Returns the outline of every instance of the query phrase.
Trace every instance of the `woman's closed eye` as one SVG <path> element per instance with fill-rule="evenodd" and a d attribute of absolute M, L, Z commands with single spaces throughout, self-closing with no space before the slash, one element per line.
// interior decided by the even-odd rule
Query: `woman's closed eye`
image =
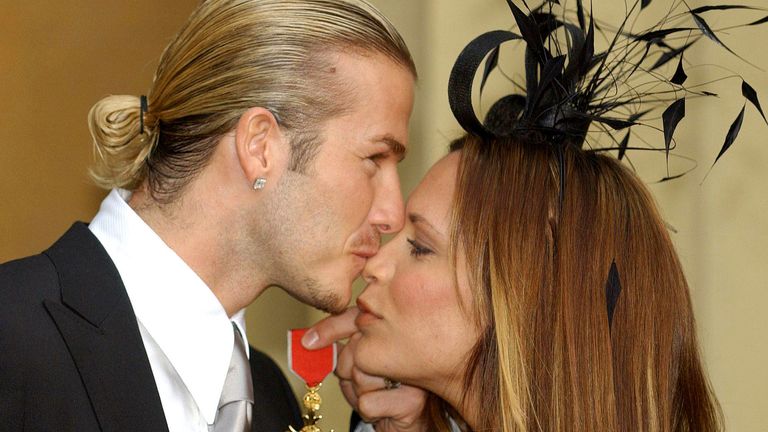
<path fill-rule="evenodd" d="M 420 244 L 417 240 L 411 239 L 406 239 L 410 246 L 410 255 L 417 258 L 433 254 L 433 251 L 427 247 Z"/>

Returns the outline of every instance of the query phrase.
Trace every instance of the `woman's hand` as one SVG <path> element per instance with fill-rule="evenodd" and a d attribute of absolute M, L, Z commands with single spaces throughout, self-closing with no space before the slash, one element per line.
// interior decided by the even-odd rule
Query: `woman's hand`
<path fill-rule="evenodd" d="M 305 336 L 302 342 L 307 349 L 319 349 L 336 342 L 338 347 L 338 359 L 335 373 L 339 379 L 342 392 L 349 403 L 360 415 L 365 422 L 374 424 L 377 431 L 397 432 L 425 431 L 423 415 L 427 393 L 423 389 L 402 384 L 393 389 L 391 380 L 387 386 L 387 379 L 367 374 L 357 367 L 355 360 L 355 347 L 361 336 L 353 322 L 358 313 L 357 308 L 350 308 L 342 314 L 326 318 L 316 324 Z M 338 340 L 350 338 L 346 346 Z"/>

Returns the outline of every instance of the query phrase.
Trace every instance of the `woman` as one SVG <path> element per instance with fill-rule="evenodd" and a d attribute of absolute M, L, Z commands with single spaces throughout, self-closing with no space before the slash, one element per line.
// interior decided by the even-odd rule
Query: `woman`
<path fill-rule="evenodd" d="M 426 389 L 433 395 L 425 430 L 446 430 L 448 414 L 463 421 L 468 430 L 526 431 L 531 430 L 679 430 L 706 431 L 719 429 L 719 411 L 701 368 L 687 283 L 667 232 L 649 194 L 636 177 L 612 158 L 569 147 L 565 150 L 567 192 L 560 208 L 557 152 L 533 138 L 486 141 L 467 136 L 460 146 L 432 168 L 408 201 L 406 227 L 369 261 L 364 273 L 368 286 L 358 299 L 360 336 L 356 339 L 355 360 L 359 369 Z M 613 262 L 620 271 L 621 291 L 610 321 L 606 303 L 606 284 Z"/>

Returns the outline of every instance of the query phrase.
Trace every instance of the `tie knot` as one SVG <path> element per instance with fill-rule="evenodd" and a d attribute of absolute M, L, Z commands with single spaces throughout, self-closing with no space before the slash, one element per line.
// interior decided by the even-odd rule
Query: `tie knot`
<path fill-rule="evenodd" d="M 242 336 L 237 326 L 233 323 L 234 339 L 233 350 L 231 360 L 222 392 L 219 404 L 219 408 L 232 402 L 241 401 L 247 401 L 253 404 L 253 385 L 251 377 L 250 365 L 247 358 L 245 344 Z"/>

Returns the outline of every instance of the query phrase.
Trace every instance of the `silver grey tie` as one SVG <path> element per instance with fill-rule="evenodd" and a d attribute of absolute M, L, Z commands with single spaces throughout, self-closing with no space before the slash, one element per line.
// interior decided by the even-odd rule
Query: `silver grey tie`
<path fill-rule="evenodd" d="M 253 396 L 253 384 L 250 369 L 250 365 L 247 358 L 243 338 L 236 326 L 232 322 L 234 330 L 234 346 L 231 361 L 220 399 L 215 421 L 213 427 L 209 426 L 210 432 L 251 432 Z"/>

